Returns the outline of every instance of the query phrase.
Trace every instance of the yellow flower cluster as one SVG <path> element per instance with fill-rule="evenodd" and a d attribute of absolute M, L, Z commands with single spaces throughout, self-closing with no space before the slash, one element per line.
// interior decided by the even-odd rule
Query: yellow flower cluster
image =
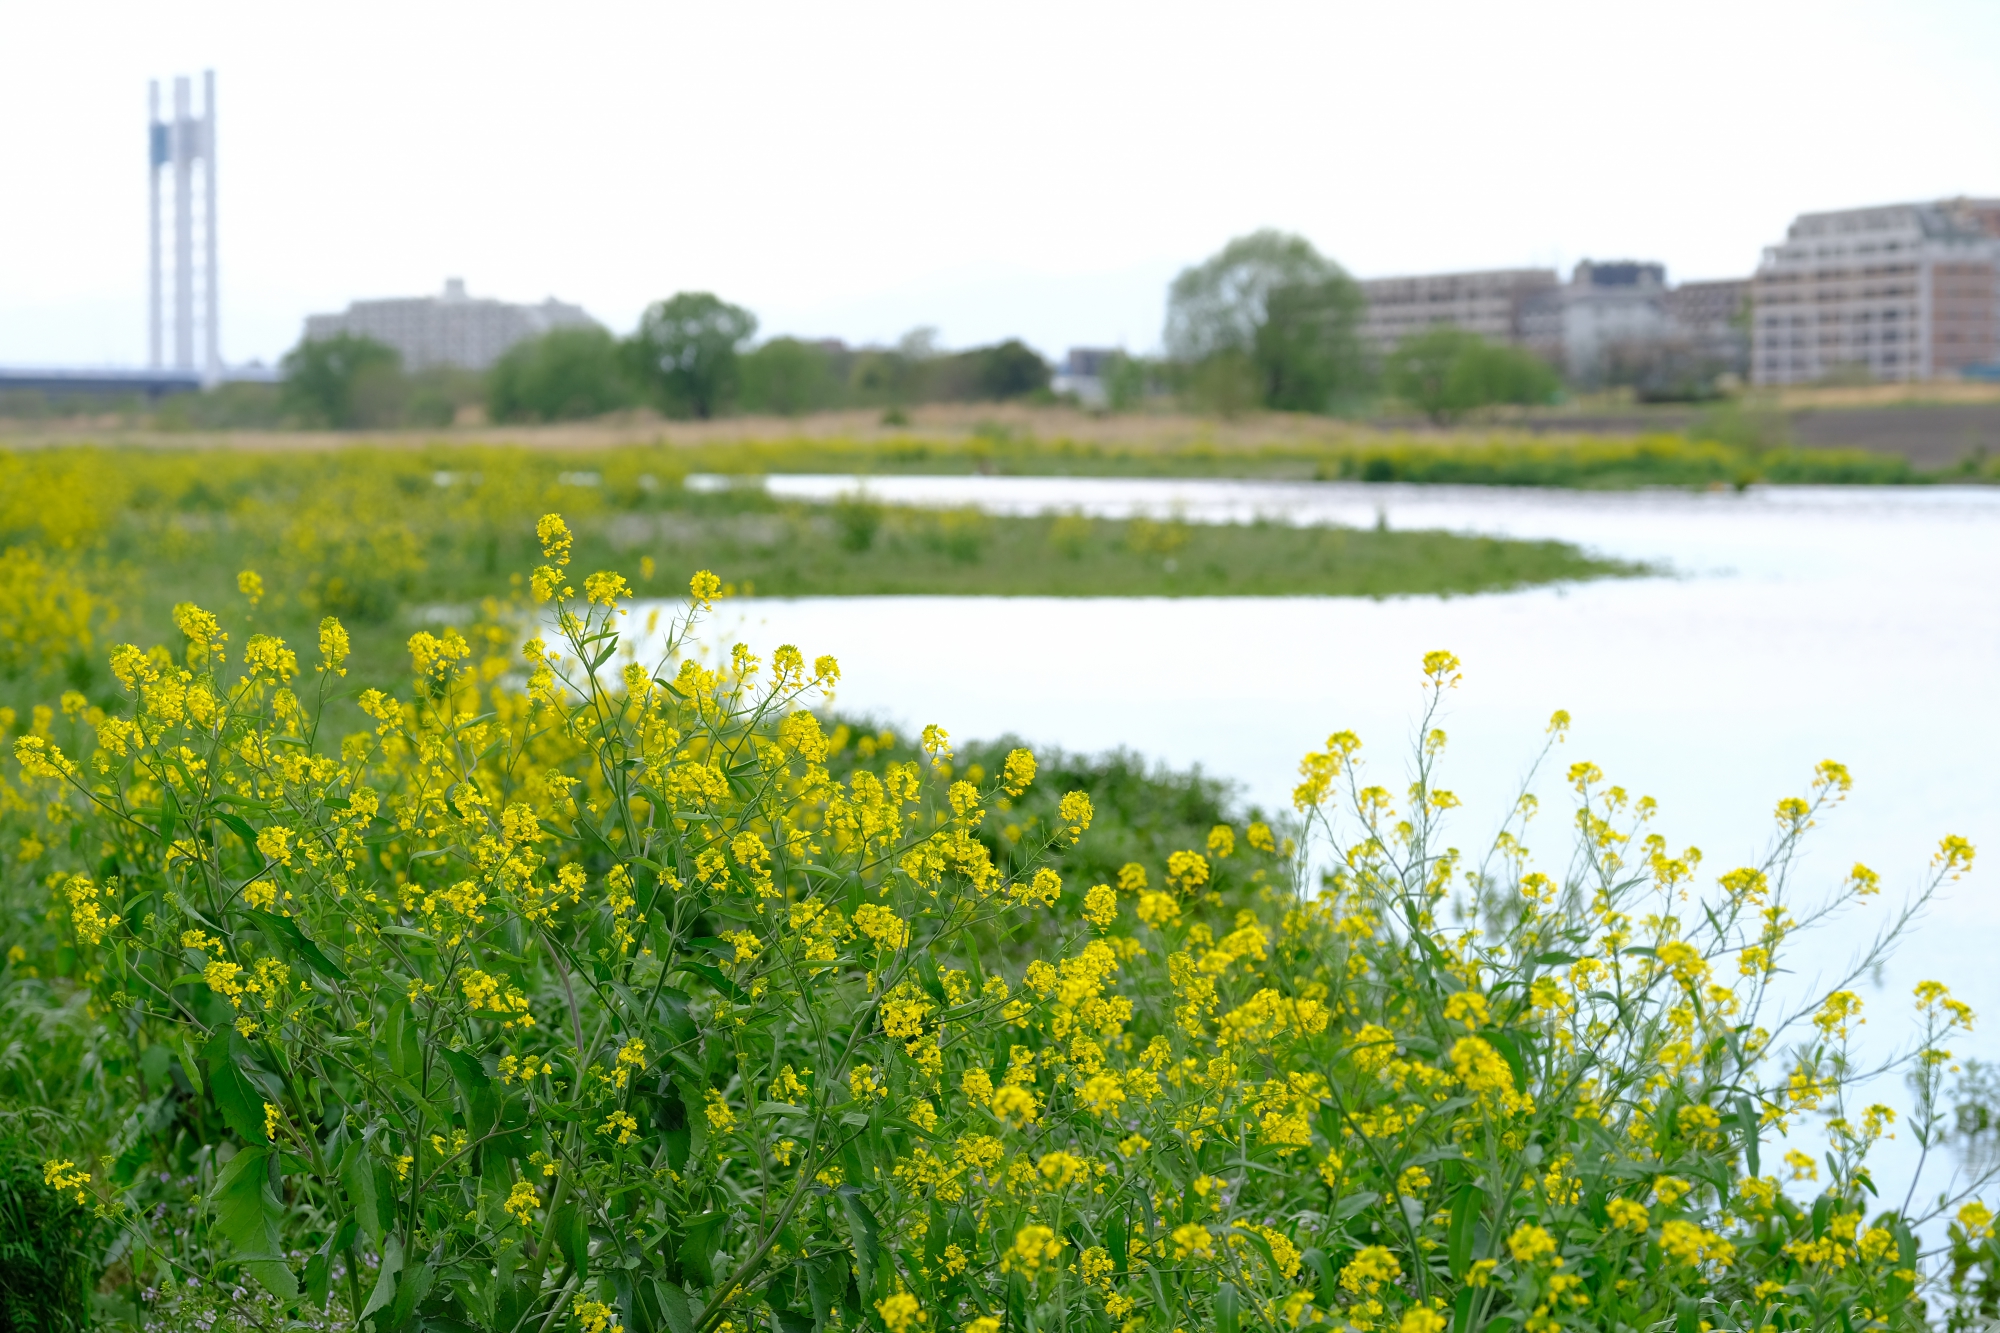
<path fill-rule="evenodd" d="M 1585 761 L 1568 767 L 1579 842 L 1564 877 L 1533 869 L 1523 801 L 1490 851 L 1461 853 L 1443 830 L 1461 803 L 1434 780 L 1446 738 L 1426 715 L 1406 796 L 1368 777 L 1351 732 L 1305 760 L 1292 816 L 1188 827 L 1104 862 L 1083 839 L 1099 816 L 1087 791 L 1053 792 L 1029 750 L 981 751 L 929 726 L 914 746 L 816 717 L 810 695 L 839 676 L 833 659 L 700 641 L 694 614 L 724 591 L 705 571 L 664 628 L 615 572 L 565 585 L 579 533 L 547 515 L 528 606 L 410 637 L 410 687 L 339 693 L 352 648 L 337 621 L 321 623 L 319 670 L 304 679 L 281 641 L 249 634 L 232 677 L 221 619 L 184 605 L 177 651 L 114 653 L 128 718 L 71 710 L 93 777 L 56 747 L 53 716 L 13 746 L 35 798 L 0 810 L 93 857 L 36 886 L 75 943 L 79 983 L 165 1053 L 229 1051 L 220 1088 L 239 1138 L 283 1140 L 298 1190 L 348 1212 L 394 1179 L 408 1198 L 374 1214 L 468 1311 L 487 1298 L 496 1254 L 541 1323 L 615 1333 L 614 1290 L 647 1325 L 746 1329 L 821 1309 L 890 1328 L 997 1330 L 1002 1313 L 1067 1326 L 1316 1328 L 1439 1333 L 1465 1308 L 1467 1325 L 1666 1327 L 1693 1300 L 1749 1311 L 1763 1282 L 1825 1298 L 1892 1304 L 1904 1232 L 1864 1211 L 1865 1153 L 1893 1124 L 1888 1107 L 1848 1108 L 1843 1046 L 1861 1022 L 1858 997 L 1839 990 L 1787 1030 L 1758 1001 L 1801 917 L 1789 852 L 1700 888 L 1700 858 L 1646 832 L 1653 808 Z M 1750 1171 L 1752 1137 L 1809 1113 L 1828 1117 L 1823 1208 Z M 1936 1084 L 1972 1011 L 1928 982 L 1915 995 L 1927 1037 L 1913 1068 Z M 1823 765 L 1811 798 L 1779 808 L 1781 839 L 1804 837 L 1847 780 Z M 1425 658 L 1429 707 L 1461 678 L 1456 658 Z M 89 1177 L 53 1159 L 49 1187 L 81 1195 Z M 343 696 L 367 721 L 340 737 L 327 701 Z M 1982 1242 L 1994 1219 L 1967 1204 L 1957 1235 Z M 647 626 L 648 661 L 618 629 L 625 611 Z M 1947 844 L 1933 878 L 1962 873 L 1971 851 Z M 605 1244 L 606 1227 L 660 1232 L 641 1246 Z M 509 659 L 515 615 L 544 632 Z M 89 836 L 48 826 L 59 799 Z M 1866 899 L 1877 881 L 1857 870 L 1839 892 Z M 1939 1125 L 1934 1098 L 1898 1126 Z"/>

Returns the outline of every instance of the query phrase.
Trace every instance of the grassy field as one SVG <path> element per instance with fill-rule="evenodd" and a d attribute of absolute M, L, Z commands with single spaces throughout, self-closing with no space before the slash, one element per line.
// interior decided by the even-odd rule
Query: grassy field
<path fill-rule="evenodd" d="M 669 471 L 991 472 L 1050 475 L 1213 476 L 1611 488 L 2000 480 L 2000 446 L 1983 450 L 2000 385 L 1952 384 L 1785 391 L 1708 404 L 1637 405 L 1610 395 L 1580 398 L 1559 408 L 1495 409 L 1443 430 L 1415 420 L 1357 421 L 1294 413 L 1252 412 L 1226 418 L 1162 409 L 1112 414 L 1018 403 L 914 406 L 897 418 L 872 410 L 832 411 L 797 417 L 727 417 L 706 421 L 664 420 L 646 411 L 540 426 L 479 424 L 374 432 L 166 429 L 145 415 L 0 420 L 0 447 L 37 448 L 95 443 L 171 452 L 199 449 L 255 454 L 329 451 L 359 446 L 400 451 L 508 446 L 592 456 L 643 446 L 660 452 L 654 466 Z"/>
<path fill-rule="evenodd" d="M 172 605 L 186 598 L 259 631 L 310 644 L 320 616 L 337 615 L 349 628 L 362 673 L 374 679 L 403 669 L 402 643 L 421 622 L 499 616 L 524 597 L 523 573 L 539 562 L 533 527 L 540 513 L 563 511 L 577 532 L 577 569 L 622 571 L 641 595 L 679 596 L 694 569 L 711 568 L 740 596 L 927 594 L 1091 596 L 1460 594 L 1642 572 L 1553 542 L 1523 542 L 1435 533 L 1253 525 L 1222 527 L 1153 519 L 1019 518 L 887 508 L 854 501 L 818 506 L 777 500 L 755 486 L 708 492 L 684 485 L 682 452 L 645 446 L 585 453 L 464 447 L 401 450 L 169 451 L 60 449 L 0 455 L 0 700 L 17 707 L 50 699 L 65 683 L 95 699 L 107 689 L 105 642 L 173 640 Z M 238 584 L 243 571 L 253 571 L 264 591 L 254 597 Z"/>

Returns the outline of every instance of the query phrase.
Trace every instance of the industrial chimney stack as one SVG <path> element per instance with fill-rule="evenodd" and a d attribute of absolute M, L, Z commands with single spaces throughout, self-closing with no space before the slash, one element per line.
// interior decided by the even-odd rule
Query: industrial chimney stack
<path fill-rule="evenodd" d="M 219 292 L 217 276 L 215 81 L 211 70 L 204 75 L 204 106 L 199 118 L 192 114 L 191 80 L 180 76 L 174 80 L 171 120 L 160 119 L 160 83 L 151 83 L 149 100 L 150 306 L 149 343 L 151 367 L 165 368 L 166 287 L 163 263 L 161 176 L 170 167 L 173 181 L 173 370 L 200 371 L 207 379 L 219 378 L 222 368 L 219 340 Z M 202 179 L 200 297 L 197 302 L 194 178 L 197 162 Z M 195 326 L 201 324 L 203 354 L 198 368 L 195 356 Z"/>

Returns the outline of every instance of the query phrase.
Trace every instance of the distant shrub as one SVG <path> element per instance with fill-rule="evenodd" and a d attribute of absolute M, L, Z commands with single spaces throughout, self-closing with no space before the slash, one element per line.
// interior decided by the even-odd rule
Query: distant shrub
<path fill-rule="evenodd" d="M 496 421 L 557 421 L 593 418 L 631 405 L 637 397 L 626 376 L 615 339 L 605 330 L 592 326 L 555 329 L 509 348 L 489 373 L 486 392 L 489 415 Z"/>
<path fill-rule="evenodd" d="M 1445 424 L 1474 409 L 1499 404 L 1535 405 L 1553 401 L 1561 385 L 1555 371 L 1537 356 L 1518 348 L 1492 343 L 1471 332 L 1448 326 L 1439 326 L 1404 339 L 1385 361 L 1382 381 L 1389 392 L 1426 414 L 1436 423 Z"/>
<path fill-rule="evenodd" d="M 835 377 L 831 359 L 819 346 L 795 338 L 783 337 L 772 339 L 739 358 L 740 389 L 739 406 L 746 412 L 793 416 L 831 406 L 839 400 L 841 386 Z"/>
<path fill-rule="evenodd" d="M 341 332 L 330 338 L 304 340 L 282 359 L 281 405 L 303 424 L 316 427 L 344 429 L 393 425 L 400 419 L 402 382 L 400 354 L 393 348 L 371 338 Z"/>

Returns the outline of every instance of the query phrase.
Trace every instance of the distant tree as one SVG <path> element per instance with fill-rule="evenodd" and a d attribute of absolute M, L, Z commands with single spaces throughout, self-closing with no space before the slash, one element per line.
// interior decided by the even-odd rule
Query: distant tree
<path fill-rule="evenodd" d="M 740 404 L 747 411 L 795 415 L 831 405 L 839 393 L 828 353 L 821 347 L 789 336 L 770 340 L 739 358 Z"/>
<path fill-rule="evenodd" d="M 750 312 L 705 292 L 681 293 L 648 308 L 636 332 L 623 346 L 635 378 L 668 414 L 710 418 L 725 408 L 736 390 L 739 369 L 737 349 L 754 334 L 758 322 Z"/>
<path fill-rule="evenodd" d="M 402 424 L 416 426 L 445 426 L 457 420 L 462 410 L 486 404 L 488 375 L 468 368 L 449 365 L 434 365 L 405 376 L 404 393 L 401 409 Z"/>
<path fill-rule="evenodd" d="M 1178 367 L 1176 377 L 1183 400 L 1198 410 L 1232 418 L 1262 404 L 1263 382 L 1258 366 L 1249 354 L 1231 349 L 1215 352 L 1195 363 Z"/>
<path fill-rule="evenodd" d="M 303 341 L 281 360 L 282 382 L 280 400 L 286 412 L 305 425 L 341 429 L 391 424 L 399 413 L 401 394 L 401 358 L 396 349 L 366 337 L 341 332 L 330 338 Z"/>
<path fill-rule="evenodd" d="M 1040 355 L 1017 339 L 1010 339 L 996 345 L 975 349 L 965 355 L 976 360 L 978 391 L 982 399 L 1001 400 L 1023 397 L 1048 388 L 1051 380 L 1050 368 Z"/>
<path fill-rule="evenodd" d="M 488 377 L 486 397 L 489 414 L 494 421 L 553 421 L 591 418 L 631 405 L 635 396 L 620 360 L 616 342 L 609 333 L 596 325 L 555 329 L 512 346 L 494 366 Z"/>
<path fill-rule="evenodd" d="M 1358 286 L 1343 275 L 1323 281 L 1274 287 L 1266 297 L 1266 317 L 1256 334 L 1251 356 L 1261 375 L 1265 405 L 1282 410 L 1325 412 L 1340 396 L 1360 390 L 1366 379 L 1366 362 L 1355 330 L 1364 302 Z"/>
<path fill-rule="evenodd" d="M 1267 407 L 1324 412 L 1338 395 L 1359 389 L 1366 382 L 1366 363 L 1354 331 L 1364 302 L 1358 287 L 1339 265 L 1319 254 L 1306 239 L 1266 229 L 1234 240 L 1208 261 L 1183 271 L 1170 286 L 1165 341 L 1170 358 L 1193 369 L 1217 358 L 1246 357 L 1258 380 L 1258 395 Z M 1190 383 L 1241 379 L 1240 369 L 1193 375 Z"/>
<path fill-rule="evenodd" d="M 848 390 L 854 398 L 869 405 L 900 406 L 926 399 L 935 362 L 913 360 L 900 351 L 880 348 L 865 348 L 853 355 L 847 381 Z"/>
<path fill-rule="evenodd" d="M 1114 412 L 1128 411 L 1140 406 L 1149 389 L 1149 368 L 1144 361 L 1120 351 L 1112 354 L 1102 368 L 1101 375 L 1105 389 L 1107 409 Z"/>
<path fill-rule="evenodd" d="M 1039 355 L 1016 338 L 1002 343 L 975 348 L 910 363 L 916 382 L 916 400 L 943 401 L 998 401 L 1019 398 L 1047 390 L 1052 372 Z"/>
<path fill-rule="evenodd" d="M 1558 391 L 1559 381 L 1553 369 L 1535 355 L 1517 348 L 1491 343 L 1473 333 L 1444 324 L 1405 339 L 1388 357 L 1384 369 L 1384 386 L 1394 395 L 1425 413 L 1435 423 L 1446 424 L 1469 410 L 1496 404 L 1530 405 L 1549 402 Z"/>

